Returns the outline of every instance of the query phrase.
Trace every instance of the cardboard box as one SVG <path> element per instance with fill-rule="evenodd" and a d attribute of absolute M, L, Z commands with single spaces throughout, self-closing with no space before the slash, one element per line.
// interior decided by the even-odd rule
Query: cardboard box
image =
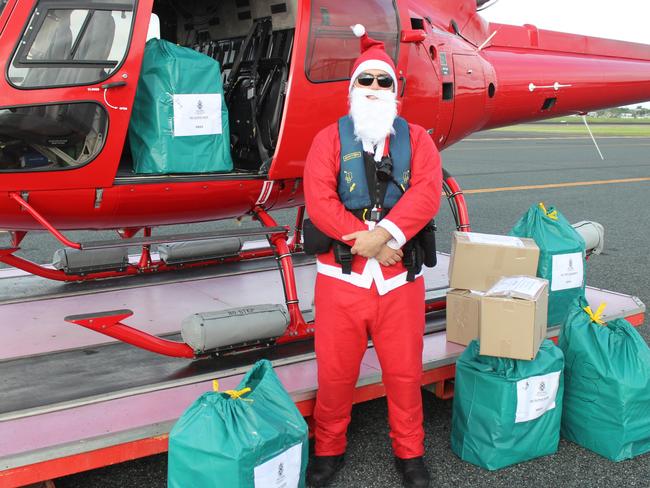
<path fill-rule="evenodd" d="M 540 250 L 533 239 L 475 233 L 453 232 L 451 256 L 449 268 L 450 288 L 465 289 L 485 292 L 502 277 L 517 275 L 536 276 Z"/>
<path fill-rule="evenodd" d="M 481 295 L 472 292 L 468 290 L 462 290 L 454 289 L 447 292 L 446 307 L 446 335 L 447 341 L 454 342 L 463 345 L 467 345 L 474 339 L 479 338 L 479 308 Z"/>
<path fill-rule="evenodd" d="M 485 355 L 508 358 L 530 360 L 534 359 L 542 342 L 546 338 L 547 328 L 548 281 L 535 278 L 530 278 L 542 282 L 533 300 L 503 296 L 491 296 L 487 295 L 480 297 L 479 320 L 480 354 Z"/>

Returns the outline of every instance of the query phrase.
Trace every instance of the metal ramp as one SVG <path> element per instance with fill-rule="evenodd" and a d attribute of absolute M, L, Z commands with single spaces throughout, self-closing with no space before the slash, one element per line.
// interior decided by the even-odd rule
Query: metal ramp
<path fill-rule="evenodd" d="M 226 267 L 192 276 L 131 278 L 101 283 L 98 290 L 87 284 L 45 285 L 33 288 L 34 297 L 28 297 L 20 280 L 36 284 L 33 277 L 6 273 L 0 284 L 5 294 L 0 302 L 0 440 L 0 486 L 18 486 L 166 451 L 168 433 L 176 419 L 200 394 L 211 389 L 213 379 L 218 379 L 222 389 L 234 388 L 252 364 L 263 357 L 271 360 L 281 380 L 304 415 L 311 416 L 317 385 L 316 364 L 311 341 L 292 343 L 230 356 L 192 361 L 159 356 L 114 341 L 63 321 L 65 315 L 122 307 L 134 310 L 133 324 L 154 334 L 173 338 L 183 318 L 196 311 L 235 307 L 256 303 L 284 303 L 284 297 L 276 262 L 272 259 L 262 259 L 244 265 Z M 444 311 L 428 314 L 423 356 L 423 385 L 427 385 L 442 397 L 450 397 L 456 359 L 465 347 L 446 341 Z M 591 304 L 608 303 L 606 319 L 625 317 L 635 325 L 643 323 L 645 306 L 634 297 L 589 287 L 587 295 Z M 384 395 L 380 366 L 374 350 L 371 346 L 364 356 L 354 401 L 361 402 Z M 312 260 L 299 258 L 296 271 L 301 309 L 308 317 L 311 307 L 315 267 Z M 448 256 L 440 254 L 438 268 L 424 272 L 428 300 L 439 299 L 446 294 Z M 558 335 L 556 328 L 549 328 L 549 336 Z M 16 297 L 6 290 L 14 288 Z"/>

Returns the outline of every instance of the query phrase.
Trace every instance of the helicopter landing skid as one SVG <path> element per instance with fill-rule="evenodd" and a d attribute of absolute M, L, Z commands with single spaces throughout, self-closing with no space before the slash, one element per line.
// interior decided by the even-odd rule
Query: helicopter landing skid
<path fill-rule="evenodd" d="M 146 350 L 171 357 L 196 358 L 222 352 L 209 350 L 200 352 L 193 350 L 187 343 L 164 339 L 128 326 L 120 322 L 134 314 L 131 310 L 115 310 L 88 314 L 68 316 L 64 320 L 87 328 Z M 299 228 L 297 225 L 295 237 L 290 243 L 287 239 L 286 232 L 276 232 L 270 235 L 269 239 L 279 264 L 286 306 L 289 317 L 289 322 L 283 334 L 279 337 L 265 340 L 267 347 L 272 343 L 281 344 L 309 339 L 313 334 L 313 326 L 306 321 L 300 309 L 293 263 L 291 258 L 292 248 L 295 250 L 299 241 Z M 273 219 L 263 208 L 257 206 L 254 210 L 255 217 L 266 227 L 270 229 L 278 229 L 277 223 Z M 242 344 L 242 351 L 258 345 Z M 229 352 L 236 352 L 241 348 L 229 348 Z M 298 215 L 301 221 L 303 216 Z"/>
<path fill-rule="evenodd" d="M 60 233 L 31 207 L 29 211 L 60 241 L 78 252 L 96 252 L 118 247 L 141 246 L 141 252 L 136 261 L 123 263 L 118 266 L 113 265 L 108 269 L 56 269 L 36 263 L 15 255 L 20 250 L 19 243 L 14 240 L 10 247 L 0 248 L 0 262 L 37 276 L 52 280 L 64 282 L 79 282 L 199 268 L 272 256 L 279 253 L 272 246 L 241 250 L 218 256 L 192 258 L 171 262 L 152 256 L 151 244 L 160 244 L 186 242 L 193 242 L 262 235 L 274 235 L 277 243 L 280 236 L 284 236 L 285 250 L 291 253 L 302 251 L 301 237 L 304 206 L 298 209 L 293 235 L 287 239 L 289 227 L 279 226 L 262 208 L 255 208 L 254 213 L 264 212 L 266 216 L 263 221 L 257 214 L 256 218 L 264 225 L 260 229 L 229 229 L 210 232 L 181 234 L 173 236 L 151 236 L 151 227 L 145 227 L 143 231 L 144 237 L 133 238 L 133 234 L 139 230 L 119 232 L 123 240 L 98 241 L 83 243 L 76 243 L 66 238 L 59 239 Z M 20 196 L 15 195 L 14 199 L 26 203 Z"/>

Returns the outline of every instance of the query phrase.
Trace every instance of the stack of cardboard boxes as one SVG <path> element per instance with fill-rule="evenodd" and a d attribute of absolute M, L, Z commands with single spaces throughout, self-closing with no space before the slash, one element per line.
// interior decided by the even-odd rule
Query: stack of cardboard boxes
<path fill-rule="evenodd" d="M 547 282 L 535 278 L 537 270 L 540 250 L 533 239 L 474 233 L 454 232 L 452 240 L 452 248 L 449 272 L 450 288 L 447 297 L 447 341 L 468 345 L 474 339 L 480 339 L 480 354 L 498 357 L 530 360 L 534 359 L 546 334 L 547 322 L 548 288 Z"/>
<path fill-rule="evenodd" d="M 526 238 L 457 232 L 453 236 L 449 275 L 451 289 L 447 296 L 447 340 L 470 346 L 461 355 L 457 362 L 451 436 L 452 449 L 462 460 L 492 470 L 555 453 L 559 444 L 563 391 L 563 354 L 551 341 L 546 340 L 548 296 L 548 281 L 536 277 L 540 251 L 534 240 Z"/>

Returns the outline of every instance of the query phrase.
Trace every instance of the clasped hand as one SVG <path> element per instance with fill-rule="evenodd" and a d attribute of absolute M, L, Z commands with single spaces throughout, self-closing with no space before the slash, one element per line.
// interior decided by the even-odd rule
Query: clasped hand
<path fill-rule="evenodd" d="M 346 235 L 341 238 L 345 241 L 350 241 L 355 240 L 351 250 L 352 254 L 357 254 L 366 258 L 376 258 L 383 266 L 390 266 L 398 263 L 404 255 L 400 249 L 393 249 L 385 244 L 393 237 L 385 229 L 378 227 L 371 231 L 359 231 Z"/>

